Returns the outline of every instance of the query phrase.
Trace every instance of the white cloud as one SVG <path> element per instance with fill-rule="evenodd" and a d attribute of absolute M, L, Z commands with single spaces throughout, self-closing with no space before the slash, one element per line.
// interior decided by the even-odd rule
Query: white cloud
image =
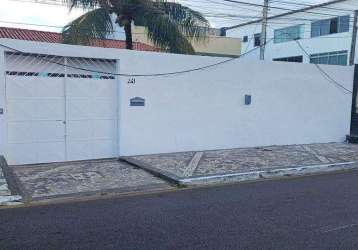
<path fill-rule="evenodd" d="M 81 10 L 75 9 L 70 12 L 66 6 L 47 5 L 43 4 L 38 4 L 27 2 L 19 2 L 8 0 L 2 0 L 0 11 L 0 25 L 10 27 L 21 27 L 42 30 L 58 31 L 59 29 L 48 27 L 33 26 L 14 24 L 5 23 L 1 23 L 1 21 L 23 23 L 33 23 L 42 25 L 59 26 L 63 26 L 83 13 Z"/>

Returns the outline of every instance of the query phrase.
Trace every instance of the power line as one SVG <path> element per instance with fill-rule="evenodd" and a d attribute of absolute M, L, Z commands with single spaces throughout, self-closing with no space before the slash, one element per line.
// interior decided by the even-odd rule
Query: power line
<path fill-rule="evenodd" d="M 2 20 L 0 20 L 0 23 L 12 24 L 17 25 L 25 25 L 43 27 L 54 28 L 59 29 L 63 29 L 64 27 L 65 26 L 52 25 L 40 24 L 24 22 L 17 22 Z M 296 18 L 280 18 L 280 19 L 296 21 L 308 21 L 312 22 L 317 21 L 322 19 L 316 19 Z M 251 16 L 231 15 L 227 15 L 227 17 L 234 19 L 234 17 L 237 17 L 241 19 L 248 18 L 246 19 L 257 18 L 256 16 Z M 270 20 L 268 21 L 268 25 L 273 24 L 295 24 L 297 23 L 291 22 L 274 22 Z M 350 23 L 349 27 L 353 27 L 353 18 L 352 21 L 348 22 Z M 126 33 L 123 31 L 113 31 L 116 33 Z M 135 32 L 132 34 L 145 34 L 143 33 L 135 33 Z M 223 16 L 216 16 L 219 17 L 225 17 Z"/>
<path fill-rule="evenodd" d="M 25 2 L 29 2 L 41 4 L 48 4 L 52 3 L 57 5 L 61 4 L 59 3 L 61 2 L 63 6 L 62 0 L 11 0 L 14 1 Z M 259 7 L 261 8 L 265 5 L 235 0 L 223 0 L 221 1 L 227 2 L 244 5 L 248 6 Z M 281 7 L 275 6 L 270 6 L 270 9 L 284 10 L 289 12 L 296 11 L 300 11 L 300 9 L 294 9 Z M 317 15 L 333 16 L 337 16 L 333 14 L 332 14 L 317 12 L 310 11 L 306 10 L 307 11 L 301 10 L 305 12 Z M 214 0 L 210 0 L 211 3 L 224 4 L 225 6 L 225 3 L 219 2 L 215 2 Z M 308 9 L 310 7 L 315 7 L 315 5 L 307 5 Z M 326 6 L 322 6 L 320 7 L 318 6 L 317 8 L 323 8 Z M 198 8 L 200 7 L 204 7 L 202 6 L 198 6 Z M 191 0 L 194 1 L 196 0 Z M 136 4 L 131 4 L 134 5 Z"/>
<path fill-rule="evenodd" d="M 246 53 L 234 58 L 227 59 L 216 63 L 200 67 L 184 70 L 180 71 L 168 72 L 164 73 L 146 74 L 133 74 L 119 73 L 115 73 L 100 71 L 92 70 L 74 66 L 70 66 L 65 64 L 50 60 L 42 59 L 44 60 L 51 63 L 62 66 L 70 68 L 84 71 L 89 72 L 103 74 L 115 76 L 136 77 L 157 77 L 175 75 L 188 73 L 192 72 L 199 71 L 215 67 L 232 61 L 237 60 L 246 55 L 256 50 L 262 46 L 258 46 L 251 50 Z M 0 43 L 0 46 L 7 49 L 12 50 L 19 53 L 26 54 L 30 54 L 27 52 L 25 52 L 11 47 Z M 272 41 L 273 40 L 269 40 L 266 44 Z"/>
<path fill-rule="evenodd" d="M 290 12 L 295 11 L 299 11 L 312 14 L 321 15 L 331 16 L 335 16 L 335 15 L 324 13 L 314 12 L 302 9 L 301 10 L 285 8 L 282 7 L 270 6 L 271 9 L 275 9 L 288 11 Z M 223 0 L 223 1 L 235 3 L 251 6 L 261 7 L 261 8 L 265 6 L 261 4 L 259 4 L 251 3 L 242 1 L 234 0 Z"/>
<path fill-rule="evenodd" d="M 221 61 L 217 63 L 211 64 L 205 66 L 184 70 L 180 71 L 168 72 L 164 73 L 146 74 L 137 74 L 115 73 L 92 70 L 84 68 L 74 66 L 70 66 L 65 64 L 50 60 L 42 59 L 50 63 L 70 68 L 94 73 L 110 75 L 114 76 L 137 77 L 155 77 L 168 76 L 188 73 L 198 71 L 205 70 L 211 68 L 237 60 L 246 55 L 254 51 L 271 42 L 274 39 L 270 39 L 268 42 L 263 45 L 258 46 L 243 54 L 236 58 L 232 58 Z M 335 80 L 325 71 L 317 64 L 314 64 L 319 71 L 327 80 L 343 90 L 348 93 L 353 93 L 346 88 L 341 84 Z M 30 54 L 28 53 L 11 47 L 0 43 L 0 46 L 7 49 L 23 54 Z M 309 54 L 303 47 L 298 40 L 294 40 L 305 54 L 310 58 Z"/>
<path fill-rule="evenodd" d="M 340 88 L 346 92 L 348 93 L 346 94 L 352 94 L 353 92 L 348 89 L 331 77 L 321 66 L 316 63 L 314 63 L 315 66 L 318 70 L 329 82 L 333 83 L 336 87 Z M 308 53 L 297 39 L 293 39 L 293 41 L 295 41 L 299 47 L 305 54 L 308 58 L 309 59 L 311 58 L 309 53 Z M 288 33 L 285 33 L 290 36 L 292 36 Z"/>
<path fill-rule="evenodd" d="M 315 5 L 305 3 L 297 2 L 292 2 L 279 0 L 275 0 L 270 3 L 274 3 L 273 2 L 282 4 L 287 5 L 294 5 L 308 7 L 315 7 Z M 326 6 L 320 6 L 322 7 L 318 7 L 318 8 L 330 10 L 341 11 L 345 11 L 349 12 L 354 10 L 350 9 L 345 9 L 332 7 Z"/>

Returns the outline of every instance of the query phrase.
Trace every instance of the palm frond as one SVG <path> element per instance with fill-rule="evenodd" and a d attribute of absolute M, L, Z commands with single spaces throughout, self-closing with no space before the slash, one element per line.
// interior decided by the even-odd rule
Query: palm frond
<path fill-rule="evenodd" d="M 96 39 L 105 39 L 108 34 L 113 34 L 113 26 L 111 17 L 110 13 L 107 9 L 103 8 L 99 8 L 90 11 L 81 16 L 65 26 L 62 32 L 63 42 L 70 44 L 81 44 L 88 45 Z"/>
<path fill-rule="evenodd" d="M 153 42 L 155 46 L 159 47 L 165 50 L 173 53 L 194 54 L 194 50 L 190 42 L 186 37 L 181 31 L 178 25 L 168 15 L 164 13 L 160 10 L 156 8 L 148 8 L 145 13 L 141 13 L 135 16 L 134 17 L 135 24 L 139 24 L 145 26 L 147 30 L 149 39 Z"/>
<path fill-rule="evenodd" d="M 157 8 L 164 11 L 168 15 L 170 19 L 177 23 L 179 27 L 181 32 L 195 40 L 204 39 L 207 37 L 208 28 L 210 27 L 208 21 L 201 13 L 190 8 L 174 2 L 168 2 L 164 0 L 157 0 L 154 4 Z"/>

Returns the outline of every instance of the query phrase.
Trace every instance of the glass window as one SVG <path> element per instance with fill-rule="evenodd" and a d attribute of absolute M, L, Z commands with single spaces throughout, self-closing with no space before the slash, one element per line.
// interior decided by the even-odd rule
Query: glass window
<path fill-rule="evenodd" d="M 274 42 L 277 43 L 285 42 L 299 39 L 303 38 L 303 25 L 295 25 L 297 26 L 286 27 L 288 28 L 279 29 L 274 31 Z"/>
<path fill-rule="evenodd" d="M 338 29 L 340 33 L 344 32 L 348 32 L 349 30 L 349 26 L 350 16 L 341 16 L 343 17 L 339 17 L 339 27 Z"/>
<path fill-rule="evenodd" d="M 330 34 L 333 34 L 338 32 L 338 18 L 334 18 L 330 20 Z"/>
<path fill-rule="evenodd" d="M 293 57 L 277 58 L 273 59 L 273 61 L 291 62 L 295 62 L 302 63 L 303 61 L 303 56 L 295 56 Z"/>
<path fill-rule="evenodd" d="M 311 25 L 311 37 L 316 37 L 320 36 L 320 21 L 315 21 L 317 22 L 313 22 Z"/>
<path fill-rule="evenodd" d="M 329 62 L 329 57 L 326 55 L 319 57 L 318 60 L 318 64 L 328 64 Z"/>
<path fill-rule="evenodd" d="M 318 58 L 311 58 L 310 61 L 310 63 L 314 64 L 318 64 L 319 62 Z"/>
<path fill-rule="evenodd" d="M 310 57 L 310 63 L 317 64 L 321 64 L 340 65 L 347 65 L 348 55 L 348 51 L 339 51 L 335 52 L 325 53 L 316 54 L 312 54 Z"/>
<path fill-rule="evenodd" d="M 347 32 L 349 31 L 349 22 L 350 16 L 348 15 L 346 16 L 342 16 L 330 19 L 316 21 L 311 23 L 311 37 L 316 37 L 321 36 L 338 33 Z"/>
<path fill-rule="evenodd" d="M 330 20 L 323 20 L 322 22 L 321 20 L 320 27 L 320 36 L 326 35 L 330 34 Z"/>
<path fill-rule="evenodd" d="M 338 57 L 338 61 L 337 65 L 347 65 L 348 57 L 348 55 L 346 54 L 344 55 L 339 55 Z"/>
<path fill-rule="evenodd" d="M 328 64 L 333 65 L 338 65 L 338 55 L 331 55 L 333 56 L 329 56 L 328 59 Z"/>

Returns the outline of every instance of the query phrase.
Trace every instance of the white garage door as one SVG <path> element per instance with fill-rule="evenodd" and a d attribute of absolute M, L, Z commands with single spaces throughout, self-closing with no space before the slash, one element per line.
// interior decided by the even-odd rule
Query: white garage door
<path fill-rule="evenodd" d="M 118 153 L 118 87 L 116 79 L 111 76 L 75 69 L 70 66 L 105 72 L 116 72 L 116 61 L 108 60 L 100 60 L 77 58 L 67 58 L 38 55 L 27 55 L 15 53 L 6 55 L 7 70 L 6 79 L 7 119 L 7 145 L 6 154 L 9 165 L 68 161 L 116 157 Z"/>

